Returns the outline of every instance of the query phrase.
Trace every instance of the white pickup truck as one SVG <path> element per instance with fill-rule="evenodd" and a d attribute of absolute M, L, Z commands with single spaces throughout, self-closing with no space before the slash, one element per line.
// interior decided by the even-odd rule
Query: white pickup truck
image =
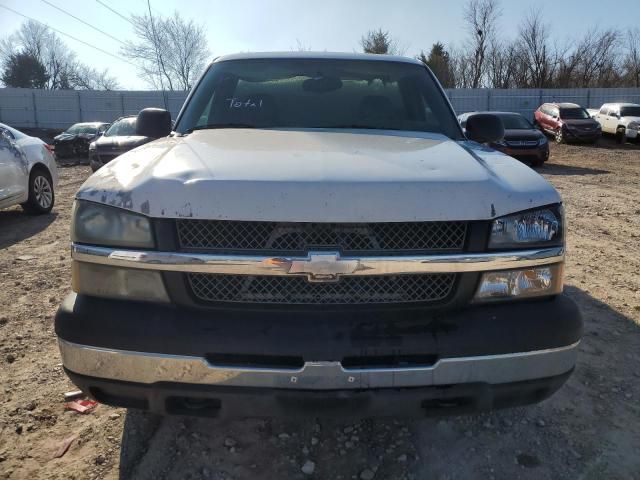
<path fill-rule="evenodd" d="M 72 222 L 73 290 L 55 316 L 64 369 L 79 387 L 103 403 L 167 414 L 250 416 L 295 415 L 418 415 L 475 411 L 538 402 L 559 389 L 573 371 L 583 323 L 575 302 L 562 294 L 566 225 L 561 198 L 554 188 L 529 167 L 482 144 L 499 140 L 505 131 L 498 116 L 480 113 L 467 120 L 465 137 L 443 90 L 429 69 L 416 60 L 393 56 L 307 53 L 241 54 L 218 58 L 208 68 L 187 99 L 172 131 L 168 112 L 149 108 L 138 115 L 138 134 L 165 137 L 122 155 L 89 178 L 77 193 Z"/>
<path fill-rule="evenodd" d="M 602 105 L 599 111 L 592 116 L 601 126 L 603 133 L 615 135 L 618 142 L 623 143 L 628 139 L 638 141 L 640 128 L 640 105 L 629 103 L 608 103 Z"/>

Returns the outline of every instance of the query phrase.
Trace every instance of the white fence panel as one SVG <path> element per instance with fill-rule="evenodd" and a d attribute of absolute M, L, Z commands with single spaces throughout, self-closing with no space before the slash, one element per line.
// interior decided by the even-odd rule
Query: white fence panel
<path fill-rule="evenodd" d="M 0 121 L 19 128 L 37 127 L 42 128 L 64 129 L 74 123 L 82 121 L 101 121 L 110 122 L 123 115 L 134 115 L 144 108 L 151 107 L 166 108 L 171 112 L 172 118 L 176 118 L 187 96 L 187 92 L 131 91 L 50 91 L 12 88 L 0 88 Z M 605 102 L 627 102 L 640 103 L 640 88 L 593 88 L 584 89 L 450 89 L 446 91 L 457 114 L 473 111 L 482 111 L 486 110 L 519 112 L 531 120 L 534 111 L 541 103 L 554 101 L 574 102 L 588 108 L 597 108 Z"/>

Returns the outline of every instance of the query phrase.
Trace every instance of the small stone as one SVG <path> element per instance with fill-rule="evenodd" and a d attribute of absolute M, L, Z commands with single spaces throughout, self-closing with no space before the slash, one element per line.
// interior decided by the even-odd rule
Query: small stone
<path fill-rule="evenodd" d="M 319 443 L 319 439 L 315 437 L 312 437 L 311 440 L 311 445 L 315 445 L 314 446 L 318 444 Z"/>
<path fill-rule="evenodd" d="M 407 460 L 407 455 L 405 454 L 400 455 L 397 459 L 400 462 L 406 462 Z"/>
<path fill-rule="evenodd" d="M 230 449 L 229 447 L 229 451 L 230 453 L 234 453 L 236 452 L 236 448 L 235 447 L 231 447 Z"/>
<path fill-rule="evenodd" d="M 15 428 L 15 432 L 18 434 L 22 434 L 23 430 L 23 426 L 21 425 L 19 425 Z"/>
<path fill-rule="evenodd" d="M 523 453 L 518 455 L 517 455 L 516 459 L 518 464 L 527 468 L 534 468 L 540 465 L 540 460 L 534 455 Z"/>
<path fill-rule="evenodd" d="M 541 419 L 538 419 L 536 423 L 539 427 L 545 427 L 546 425 L 545 421 Z"/>
<path fill-rule="evenodd" d="M 345 434 L 349 434 L 349 433 L 353 432 L 354 428 L 355 427 L 349 426 L 348 426 L 344 428 L 343 431 Z"/>
<path fill-rule="evenodd" d="M 290 438 L 290 435 L 287 433 L 282 433 L 278 435 L 278 438 L 281 440 L 285 440 Z"/>
<path fill-rule="evenodd" d="M 109 419 L 112 420 L 114 420 L 120 418 L 120 414 L 116 413 L 113 413 L 109 415 Z"/>
<path fill-rule="evenodd" d="M 35 401 L 32 400 L 25 406 L 26 410 L 31 411 L 35 410 L 37 405 Z"/>
<path fill-rule="evenodd" d="M 369 469 L 364 469 L 360 474 L 360 479 L 363 480 L 371 480 L 375 477 L 375 473 L 373 470 Z"/>
<path fill-rule="evenodd" d="M 6 359 L 7 363 L 12 364 L 16 359 L 15 355 L 11 353 L 9 353 L 8 355 L 7 353 Z"/>
<path fill-rule="evenodd" d="M 36 257 L 32 255 L 23 255 L 16 257 L 16 260 L 21 261 L 27 261 L 35 259 Z"/>
<path fill-rule="evenodd" d="M 315 464 L 312 460 L 307 460 L 302 467 L 301 470 L 305 475 L 312 475 L 315 470 Z"/>
<path fill-rule="evenodd" d="M 345 441 L 345 448 L 349 449 L 353 448 L 353 443 L 351 441 L 347 441 L 346 443 Z"/>
<path fill-rule="evenodd" d="M 302 451 L 303 455 L 307 456 L 309 454 L 309 450 L 306 446 L 304 447 L 303 447 Z"/>
<path fill-rule="evenodd" d="M 228 448 L 233 447 L 237 444 L 236 440 L 230 437 L 226 437 L 224 441 L 224 446 Z"/>
<path fill-rule="evenodd" d="M 4 325 L 8 323 L 8 318 L 6 317 L 0 317 L 0 325 Z"/>
<path fill-rule="evenodd" d="M 104 455 L 100 454 L 95 458 L 95 462 L 97 465 L 101 465 L 105 463 L 106 462 L 106 458 Z"/>

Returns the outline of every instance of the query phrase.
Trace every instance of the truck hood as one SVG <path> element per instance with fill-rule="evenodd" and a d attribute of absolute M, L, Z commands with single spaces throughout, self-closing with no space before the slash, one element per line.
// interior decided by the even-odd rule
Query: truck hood
<path fill-rule="evenodd" d="M 553 187 L 534 171 L 508 156 L 472 142 L 456 142 L 442 135 L 416 132 L 294 130 L 270 129 L 220 129 L 196 131 L 186 136 L 161 139 L 124 154 L 91 176 L 78 191 L 75 198 L 108 204 L 154 217 L 296 222 L 344 222 L 474 220 L 487 219 L 531 208 L 560 202 L 560 197 Z"/>
<path fill-rule="evenodd" d="M 620 118 L 620 123 L 621 123 L 626 126 L 633 122 L 638 123 L 640 123 L 640 117 L 638 116 L 624 116 Z"/>

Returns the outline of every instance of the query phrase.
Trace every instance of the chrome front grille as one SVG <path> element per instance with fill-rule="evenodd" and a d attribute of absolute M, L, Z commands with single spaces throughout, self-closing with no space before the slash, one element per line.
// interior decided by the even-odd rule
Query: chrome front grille
<path fill-rule="evenodd" d="M 347 255 L 377 252 L 388 255 L 421 252 L 446 251 L 454 252 L 463 250 L 467 232 L 467 222 L 417 222 L 395 223 L 291 223 L 178 219 L 176 223 L 179 245 L 182 250 L 202 250 L 220 252 L 264 253 L 271 252 L 278 254 L 306 254 L 309 250 L 328 249 L 338 250 Z"/>
<path fill-rule="evenodd" d="M 514 140 L 512 141 L 506 141 L 506 144 L 511 147 L 534 147 L 538 145 L 538 140 Z"/>
<path fill-rule="evenodd" d="M 198 300 L 206 302 L 224 302 L 282 304 L 374 304 L 397 303 L 431 303 L 445 300 L 452 294 L 457 274 L 428 274 L 376 276 L 347 276 L 340 278 L 337 282 L 317 283 L 309 282 L 304 276 L 264 276 L 224 275 L 189 273 L 188 280 L 193 293 Z"/>

